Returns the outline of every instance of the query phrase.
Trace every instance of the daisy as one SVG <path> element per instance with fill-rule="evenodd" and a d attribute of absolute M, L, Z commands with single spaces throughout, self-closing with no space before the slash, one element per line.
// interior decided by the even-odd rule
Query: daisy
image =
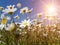
<path fill-rule="evenodd" d="M 12 22 L 9 27 L 10 30 L 14 30 L 15 26 L 14 22 L 13 24 Z"/>
<path fill-rule="evenodd" d="M 17 14 L 14 18 L 19 19 L 20 18 Z"/>
<path fill-rule="evenodd" d="M 30 20 L 31 19 L 22 21 L 21 25 L 19 26 L 22 27 L 30 26 L 31 22 Z"/>
<path fill-rule="evenodd" d="M 29 10 L 28 9 L 28 13 L 31 13 L 33 9 L 33 8 Z"/>
<path fill-rule="evenodd" d="M 3 14 L 2 13 L 0 19 L 1 17 L 1 24 L 6 24 L 7 20 L 6 16 Z"/>
<path fill-rule="evenodd" d="M 37 16 L 39 18 L 43 17 L 42 16 L 42 13 L 38 13 Z"/>
<path fill-rule="evenodd" d="M 16 24 L 12 23 L 10 24 L 5 28 L 7 31 L 11 31 L 15 29 L 15 25 Z"/>
<path fill-rule="evenodd" d="M 6 24 L 7 22 L 7 20 L 5 16 L 1 21 L 1 24 Z"/>
<path fill-rule="evenodd" d="M 0 6 L 0 10 L 3 10 L 3 7 Z"/>
<path fill-rule="evenodd" d="M 11 30 L 9 28 L 10 24 L 7 24 L 7 26 L 5 28 L 6 32 L 7 31 Z"/>
<path fill-rule="evenodd" d="M 21 3 L 18 3 L 17 6 L 19 9 L 21 7 Z"/>
<path fill-rule="evenodd" d="M 20 12 L 21 13 L 23 14 L 28 12 L 28 7 L 25 7 L 21 9 Z"/>
<path fill-rule="evenodd" d="M 0 30 L 4 30 L 3 29 L 5 26 L 6 25 L 0 24 Z"/>
<path fill-rule="evenodd" d="M 33 26 L 34 25 L 37 23 L 37 19 L 33 19 L 32 22 Z"/>
<path fill-rule="evenodd" d="M 18 9 L 13 7 L 15 7 L 15 5 L 9 5 L 11 6 L 7 6 L 7 8 L 1 12 L 3 12 L 8 14 L 12 14 Z"/>
<path fill-rule="evenodd" d="M 23 34 L 27 34 L 27 32 L 22 32 Z"/>
<path fill-rule="evenodd" d="M 2 18 L 1 23 L 2 24 L 6 24 L 7 20 L 6 16 L 3 14 L 1 14 L 1 20 Z"/>

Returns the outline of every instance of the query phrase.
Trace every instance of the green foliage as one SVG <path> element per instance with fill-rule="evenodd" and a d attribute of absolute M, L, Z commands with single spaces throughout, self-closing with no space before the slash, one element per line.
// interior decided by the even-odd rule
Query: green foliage
<path fill-rule="evenodd" d="M 34 28 L 31 30 L 29 30 L 26 28 L 22 29 L 20 29 L 16 31 L 9 31 L 3 30 L 1 31 L 0 29 L 0 35 L 2 35 L 0 38 L 0 45 L 60 45 L 60 38 L 56 30 L 55 32 L 48 31 L 47 35 L 44 35 L 42 34 L 47 32 L 47 30 L 35 29 Z M 36 28 L 36 27 L 35 26 L 35 28 Z M 39 27 L 38 26 L 38 28 L 39 28 Z"/>

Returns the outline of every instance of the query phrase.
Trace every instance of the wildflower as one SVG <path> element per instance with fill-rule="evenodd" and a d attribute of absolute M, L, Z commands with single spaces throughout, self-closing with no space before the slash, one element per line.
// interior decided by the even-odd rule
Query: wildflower
<path fill-rule="evenodd" d="M 19 9 L 21 7 L 21 3 L 18 3 L 17 6 Z"/>
<path fill-rule="evenodd" d="M 22 27 L 30 26 L 31 22 L 30 20 L 31 19 L 22 21 L 21 25 L 19 26 Z"/>
<path fill-rule="evenodd" d="M 1 24 L 6 24 L 7 22 L 7 21 L 6 17 L 4 17 L 1 22 Z"/>
<path fill-rule="evenodd" d="M 19 19 L 20 18 L 17 14 L 14 18 Z"/>
<path fill-rule="evenodd" d="M 3 29 L 5 26 L 6 25 L 0 24 L 0 30 L 4 30 Z"/>
<path fill-rule="evenodd" d="M 29 10 L 28 7 L 25 7 L 21 9 L 20 12 L 20 13 L 24 14 L 25 13 L 31 13 L 33 9 L 33 8 Z"/>
<path fill-rule="evenodd" d="M 45 36 L 49 35 L 47 33 L 43 33 L 43 36 L 47 37 Z"/>
<path fill-rule="evenodd" d="M 32 22 L 37 22 L 37 19 L 33 19 Z"/>
<path fill-rule="evenodd" d="M 15 5 L 9 5 L 11 6 L 7 6 L 7 8 L 1 12 L 3 12 L 8 14 L 12 14 L 18 9 L 13 7 L 15 7 Z"/>
<path fill-rule="evenodd" d="M 1 24 L 6 24 L 7 20 L 7 19 L 3 13 L 1 16 L 2 21 L 1 19 Z"/>
<path fill-rule="evenodd" d="M 23 34 L 27 34 L 27 32 L 22 32 Z"/>
<path fill-rule="evenodd" d="M 13 24 L 12 22 L 9 27 L 10 30 L 14 30 L 15 26 L 14 22 Z"/>
<path fill-rule="evenodd" d="M 0 6 L 0 10 L 3 10 L 3 7 Z"/>
<path fill-rule="evenodd" d="M 11 20 L 11 18 L 7 16 L 6 16 L 3 14 L 1 14 L 1 17 L 2 21 L 1 22 L 2 24 L 6 24 L 7 20 Z"/>
<path fill-rule="evenodd" d="M 34 25 L 37 23 L 37 19 L 33 19 L 32 22 L 33 26 Z"/>
<path fill-rule="evenodd" d="M 17 28 L 17 31 L 21 31 L 21 29 Z"/>
<path fill-rule="evenodd" d="M 20 12 L 21 13 L 23 14 L 28 12 L 28 7 L 25 7 L 21 9 Z"/>
<path fill-rule="evenodd" d="M 37 16 L 39 18 L 43 17 L 42 16 L 42 13 L 38 13 Z"/>
<path fill-rule="evenodd" d="M 12 23 L 10 24 L 5 28 L 7 31 L 11 31 L 15 29 L 15 25 L 16 24 Z"/>
<path fill-rule="evenodd" d="M 5 26 L 7 22 L 7 20 L 5 16 L 4 15 L 3 13 L 1 16 L 2 21 L 1 19 L 0 29 L 3 30 L 1 29 L 5 28 Z"/>
<path fill-rule="evenodd" d="M 49 17 L 50 16 L 45 16 L 45 19 L 48 19 Z"/>
<path fill-rule="evenodd" d="M 28 9 L 28 13 L 31 13 L 33 9 L 33 8 L 29 10 Z"/>

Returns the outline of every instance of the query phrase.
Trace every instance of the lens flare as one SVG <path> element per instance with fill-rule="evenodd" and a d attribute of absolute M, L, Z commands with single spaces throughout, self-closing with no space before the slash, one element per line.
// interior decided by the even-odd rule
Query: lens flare
<path fill-rule="evenodd" d="M 56 8 L 54 6 L 50 6 L 48 7 L 47 8 L 47 13 L 49 16 L 53 16 L 54 15 L 55 17 Z"/>
<path fill-rule="evenodd" d="M 46 5 L 46 12 L 45 10 L 46 14 L 46 18 L 47 16 L 49 20 L 55 19 L 53 17 L 57 16 L 56 15 L 56 9 L 55 5 L 53 5 L 49 4 L 51 5 Z"/>

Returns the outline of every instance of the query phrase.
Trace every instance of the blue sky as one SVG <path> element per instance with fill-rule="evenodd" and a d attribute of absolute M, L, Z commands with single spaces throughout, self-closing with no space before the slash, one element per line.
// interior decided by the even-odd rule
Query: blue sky
<path fill-rule="evenodd" d="M 15 5 L 17 7 L 16 5 L 18 4 L 16 3 L 21 3 L 21 8 L 25 7 L 29 7 L 29 9 L 34 8 L 33 3 L 32 5 L 33 1 L 31 0 L 32 1 L 26 0 L 0 0 L 0 6 L 4 7 L 5 9 L 7 5 Z M 13 14 L 14 16 L 18 14 L 21 18 L 20 17 L 19 21 L 22 20 L 26 19 L 26 15 L 25 13 L 25 15 L 20 14 L 20 10 L 18 10 Z M 27 15 L 30 15 L 31 18 L 31 15 L 35 14 L 33 12 L 30 14 L 27 14 Z M 17 21 L 16 18 L 15 21 Z M 6 13 L 6 15 L 7 15 L 7 14 Z M 32 15 L 32 17 L 33 17 L 33 16 Z"/>
<path fill-rule="evenodd" d="M 44 13 L 45 7 L 44 8 L 45 4 L 49 4 L 47 3 L 51 4 L 52 2 L 53 1 L 54 4 L 58 6 L 55 7 L 59 7 L 60 1 L 60 0 L 5 0 L 0 0 L 0 6 L 1 6 L 5 8 L 6 8 L 7 5 L 13 5 L 17 5 L 17 3 L 21 3 L 21 8 L 26 7 L 30 8 L 29 9 L 33 8 L 33 10 L 31 14 L 28 14 L 27 15 L 29 15 L 30 18 L 33 19 L 31 18 L 36 18 L 36 14 L 42 12 Z M 25 15 L 20 14 L 20 10 L 18 10 L 13 14 L 14 16 L 18 14 L 21 18 L 18 20 L 19 21 L 26 19 L 26 15 L 25 13 Z M 60 13 L 59 8 L 57 12 L 59 15 Z M 17 21 L 16 19 L 13 20 Z M 59 17 L 58 15 L 57 17 Z M 17 7 L 18 6 L 16 6 L 16 7 Z M 43 15 L 44 17 L 44 14 Z"/>
<path fill-rule="evenodd" d="M 15 5 L 20 2 L 22 4 L 21 9 L 22 7 L 26 7 L 26 6 L 30 8 L 35 8 L 34 10 L 38 10 L 39 11 L 38 8 L 39 5 L 41 5 L 41 1 L 38 0 L 0 0 L 0 6 L 2 6 L 6 8 L 7 5 Z M 40 4 L 39 4 L 40 3 Z M 37 11 L 36 12 L 37 12 Z"/>

